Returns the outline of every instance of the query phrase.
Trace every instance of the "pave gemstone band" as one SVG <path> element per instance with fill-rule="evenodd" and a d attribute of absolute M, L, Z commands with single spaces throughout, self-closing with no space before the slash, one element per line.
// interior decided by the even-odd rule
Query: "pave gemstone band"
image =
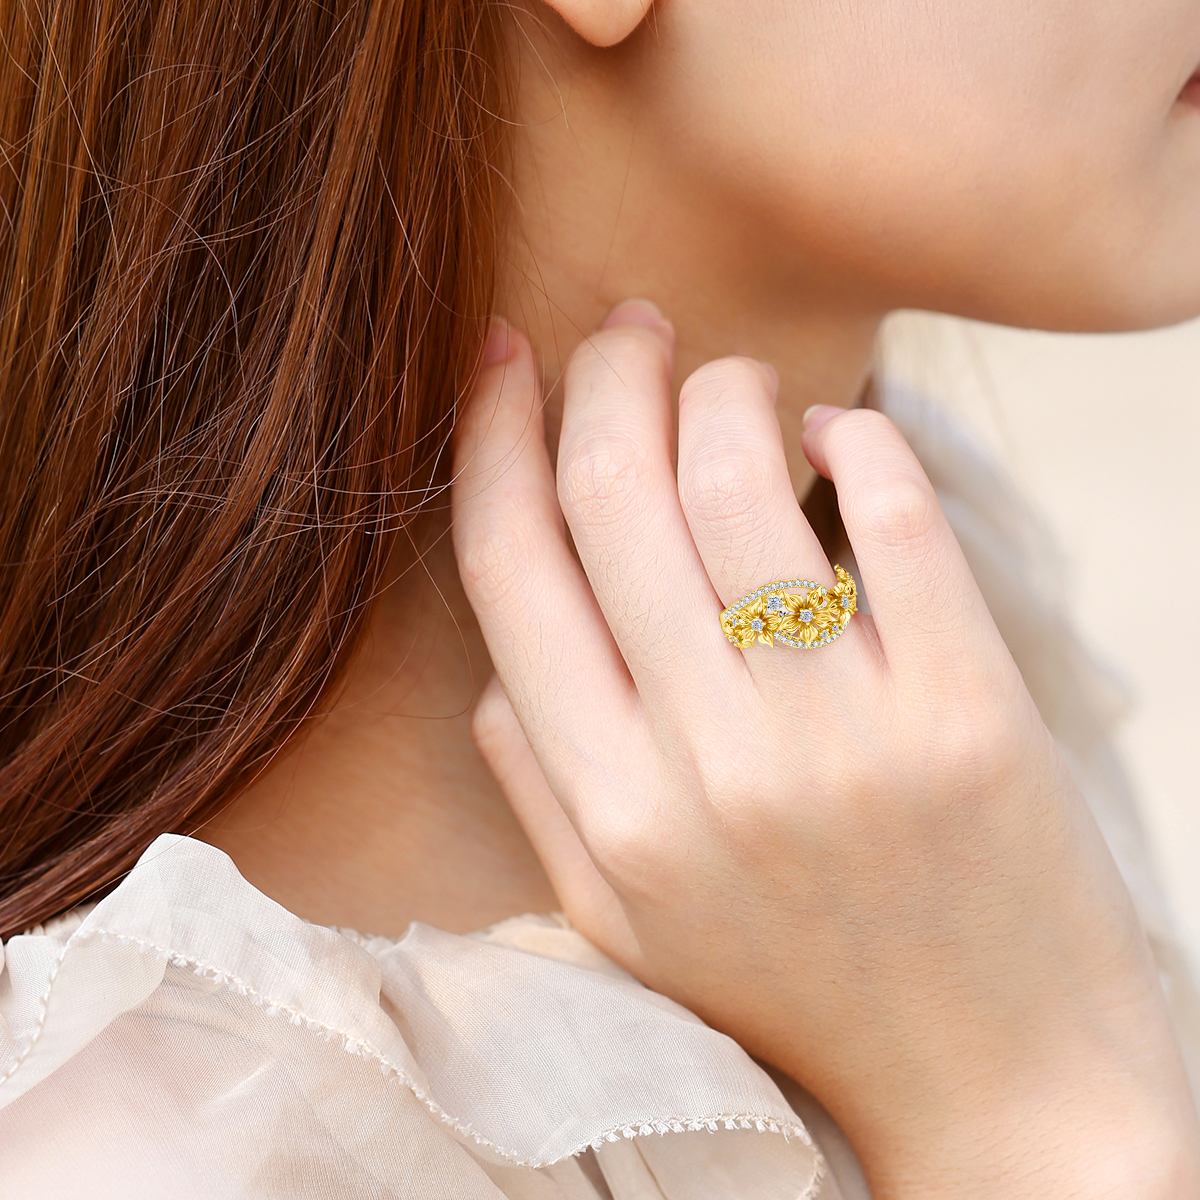
<path fill-rule="evenodd" d="M 829 589 L 810 580 L 794 579 L 774 582 L 759 588 L 722 612 L 720 618 L 721 628 L 729 640 L 745 651 L 757 642 L 772 646 L 779 643 L 796 648 L 811 648 L 830 644 L 841 635 L 856 610 L 856 585 L 850 575 L 840 566 L 835 566 L 836 585 Z"/>

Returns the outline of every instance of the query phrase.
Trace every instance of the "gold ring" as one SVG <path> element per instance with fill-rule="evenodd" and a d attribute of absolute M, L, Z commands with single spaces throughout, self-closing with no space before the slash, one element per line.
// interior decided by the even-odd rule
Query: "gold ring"
<path fill-rule="evenodd" d="M 772 646 L 779 642 L 795 648 L 811 648 L 830 644 L 841 635 L 856 610 L 856 584 L 841 566 L 834 566 L 837 584 L 829 589 L 810 580 L 796 579 L 774 582 L 759 588 L 722 612 L 720 618 L 721 628 L 731 642 L 744 651 L 757 642 Z"/>

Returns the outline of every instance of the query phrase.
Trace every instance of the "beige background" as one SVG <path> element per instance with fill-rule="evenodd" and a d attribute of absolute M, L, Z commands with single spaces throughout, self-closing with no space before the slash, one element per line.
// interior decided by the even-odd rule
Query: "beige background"
<path fill-rule="evenodd" d="M 966 418 L 1000 456 L 1056 534 L 1070 573 L 1075 620 L 1089 646 L 1132 687 L 1137 707 L 1122 730 L 1120 747 L 1140 798 L 1153 851 L 1174 903 L 1194 970 L 1200 973 L 1200 665 L 1200 535 L 1200 322 L 1148 334 L 1080 337 L 1015 331 L 921 314 L 897 314 L 885 329 L 882 354 L 888 369 Z M 1150 630 L 1130 636 L 1133 624 Z"/>

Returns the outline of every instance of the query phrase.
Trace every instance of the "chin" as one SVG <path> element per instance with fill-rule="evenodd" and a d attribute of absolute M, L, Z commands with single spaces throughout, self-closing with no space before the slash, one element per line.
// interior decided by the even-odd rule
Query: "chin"
<path fill-rule="evenodd" d="M 1099 269 L 1096 258 L 1074 270 L 1057 268 L 1052 279 L 1038 278 L 1010 279 L 1004 289 L 946 299 L 945 304 L 919 305 L 990 323 L 1062 333 L 1110 333 L 1135 332 L 1177 325 L 1200 316 L 1200 262 L 1186 274 L 1176 270 L 1168 274 L 1145 270 Z"/>
<path fill-rule="evenodd" d="M 1200 316 L 1200 234 L 1193 221 L 1170 220 L 1170 214 L 1150 214 L 1137 223 L 1142 227 L 1160 224 L 1155 238 L 1113 236 L 1110 245 L 1096 248 L 1092 254 L 1075 252 L 1077 271 L 1067 273 L 1068 286 L 1064 290 L 1060 328 L 1088 332 L 1130 332 L 1176 325 Z M 1173 227 L 1177 236 L 1162 236 Z"/>
<path fill-rule="evenodd" d="M 1172 291 L 1164 290 L 1150 294 L 1141 305 L 1129 305 L 1123 316 L 1122 328 L 1131 330 L 1156 328 L 1177 325 L 1200 317 L 1200 266 L 1196 273 Z"/>
<path fill-rule="evenodd" d="M 1098 286 L 1086 295 L 1080 296 L 1073 312 L 1068 309 L 1058 314 L 1058 319 L 1040 326 L 1060 332 L 1099 333 L 1135 332 L 1177 325 L 1200 316 L 1200 267 L 1188 280 L 1151 283 L 1142 278 L 1127 279 L 1108 287 Z"/>

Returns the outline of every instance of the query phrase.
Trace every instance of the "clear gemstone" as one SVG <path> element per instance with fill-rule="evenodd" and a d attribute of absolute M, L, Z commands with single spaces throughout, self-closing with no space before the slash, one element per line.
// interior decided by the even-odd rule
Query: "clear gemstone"
<path fill-rule="evenodd" d="M 776 612 L 782 611 L 785 607 L 783 600 L 777 596 L 773 596 L 768 601 L 766 606 L 768 611 Z"/>
<path fill-rule="evenodd" d="M 756 632 L 760 632 L 764 627 L 763 621 L 759 618 L 754 618 L 751 622 L 751 628 Z"/>
<path fill-rule="evenodd" d="M 843 595 L 841 599 L 842 607 L 848 609 L 850 606 L 850 599 L 851 599 L 849 595 Z"/>
<path fill-rule="evenodd" d="M 800 610 L 797 615 L 800 620 L 807 623 L 812 622 L 813 618 L 813 613 L 811 609 L 806 608 Z"/>

